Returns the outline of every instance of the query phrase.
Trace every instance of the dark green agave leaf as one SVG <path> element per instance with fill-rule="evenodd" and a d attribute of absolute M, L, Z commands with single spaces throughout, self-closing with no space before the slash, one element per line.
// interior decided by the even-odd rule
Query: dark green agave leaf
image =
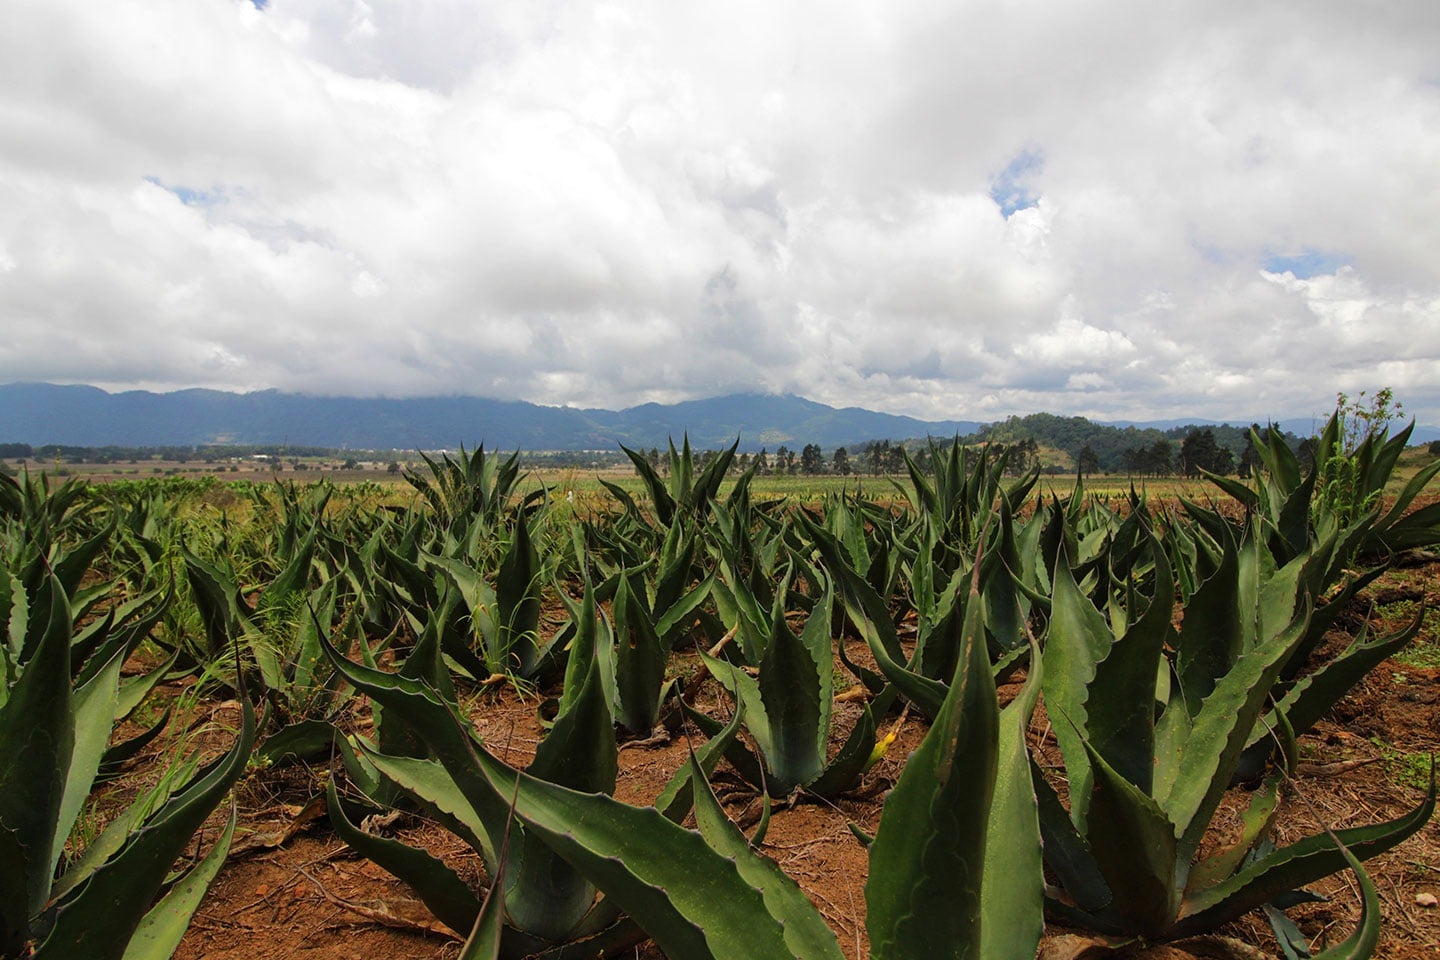
<path fill-rule="evenodd" d="M 966 614 L 957 669 L 931 730 L 911 757 L 885 805 L 877 835 L 870 849 L 870 870 L 866 885 L 867 925 L 874 960 L 926 960 L 933 957 L 979 957 L 982 943 L 982 879 L 987 830 L 998 762 L 999 711 L 984 641 L 982 605 L 972 596 Z"/>

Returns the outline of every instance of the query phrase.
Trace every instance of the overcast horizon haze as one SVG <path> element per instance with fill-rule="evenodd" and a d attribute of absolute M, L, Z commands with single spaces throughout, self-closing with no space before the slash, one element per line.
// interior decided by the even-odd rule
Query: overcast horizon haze
<path fill-rule="evenodd" d="M 736 2 L 722 7 L 636 2 L 416 0 L 7 0 L 0 16 L 0 379 L 168 392 L 189 387 L 364 397 L 472 395 L 606 410 L 756 391 L 927 419 L 993 420 L 1040 411 L 1114 421 L 1324 417 L 1339 392 L 1393 388 L 1408 418 L 1440 425 L 1440 5 L 1428 0 L 1283 4 L 1093 2 Z"/>

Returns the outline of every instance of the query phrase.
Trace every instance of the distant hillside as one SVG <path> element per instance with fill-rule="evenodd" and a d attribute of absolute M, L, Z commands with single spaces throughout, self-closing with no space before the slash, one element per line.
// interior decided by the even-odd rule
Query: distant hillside
<path fill-rule="evenodd" d="M 687 433 L 694 447 L 714 449 L 740 439 L 743 452 L 816 444 L 828 451 L 843 445 L 856 452 L 866 441 L 962 437 L 1003 440 L 1035 440 L 1073 457 L 1088 443 L 1104 469 L 1118 469 L 1124 451 L 1163 439 L 1180 440 L 1190 425 L 1211 426 L 1220 445 L 1239 453 L 1249 421 L 1223 425 L 1199 419 L 1110 424 L 1043 413 L 985 424 L 962 420 L 926 421 L 850 407 L 837 408 L 791 395 L 740 394 L 668 405 L 647 404 L 618 411 L 554 407 L 474 397 L 396 399 L 324 397 L 268 391 L 240 394 L 198 389 L 161 394 L 139 391 L 112 394 L 94 387 L 31 383 L 0 385 L 0 443 L 89 447 L 144 447 L 216 445 L 286 445 L 336 449 L 409 450 L 485 446 L 505 450 L 614 450 L 618 444 L 641 448 L 659 447 Z M 1281 422 L 1281 427 L 1297 437 L 1309 435 L 1317 425 L 1306 419 Z M 1418 427 L 1411 443 L 1440 439 L 1440 429 Z"/>
<path fill-rule="evenodd" d="M 1064 452 L 1074 458 L 1083 447 L 1089 447 L 1100 469 L 1107 471 L 1126 471 L 1126 452 L 1151 448 L 1158 442 L 1170 442 L 1172 457 L 1187 433 L 1195 427 L 1210 430 L 1219 446 L 1227 449 L 1237 458 L 1245 448 L 1250 424 L 1237 425 L 1219 424 L 1202 420 L 1102 423 L 1079 417 L 1062 417 L 1045 413 L 1014 417 L 988 425 L 979 432 L 978 438 L 1009 442 L 1029 440 Z M 1300 436 L 1291 435 L 1291 445 L 1298 443 Z"/>
<path fill-rule="evenodd" d="M 612 449 L 620 442 L 633 447 L 661 447 L 688 432 L 692 445 L 714 449 L 740 438 L 745 451 L 813 443 L 829 449 L 881 438 L 947 437 L 973 433 L 981 424 L 969 421 L 927 421 L 852 408 L 839 409 L 794 396 L 738 395 L 667 405 L 648 404 L 620 411 L 550 407 L 523 402 L 464 397 L 404 399 L 323 397 L 267 391 L 244 394 L 195 389 L 162 394 L 140 391 L 112 394 L 94 387 L 41 384 L 0 384 L 0 442 L 86 446 L 182 446 L 220 443 L 257 445 L 276 444 L 359 449 L 429 449 L 484 445 L 493 449 L 561 450 Z"/>
<path fill-rule="evenodd" d="M 1234 426 L 1246 430 L 1251 422 L 1265 426 L 1265 420 L 1236 420 L 1224 422 L 1200 419 L 1173 419 L 1149 421 L 1104 421 L 1104 425 L 1121 428 L 1132 427 L 1142 430 L 1153 429 L 1165 432 L 1193 426 L 1208 427 Z M 1300 437 L 1312 436 L 1325 425 L 1326 416 L 1281 419 L 1276 424 L 1282 431 Z M 1410 445 L 1433 442 L 1440 439 L 1440 428 L 1418 424 L 1410 437 Z"/>

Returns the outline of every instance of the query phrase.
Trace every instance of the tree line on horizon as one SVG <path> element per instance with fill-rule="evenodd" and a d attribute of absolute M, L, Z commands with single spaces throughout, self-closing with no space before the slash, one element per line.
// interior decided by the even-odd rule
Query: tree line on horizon
<path fill-rule="evenodd" d="M 943 452 L 955 443 L 970 445 L 1004 444 L 1010 449 L 1006 470 L 1014 476 L 1039 468 L 1043 474 L 1119 474 L 1145 477 L 1198 476 L 1203 472 L 1248 477 L 1260 461 L 1251 431 L 1265 444 L 1274 429 L 1305 463 L 1313 456 L 1314 438 L 1303 438 L 1272 426 L 1183 426 L 1168 429 L 1102 426 L 1083 419 L 1040 414 L 1013 418 L 966 436 L 936 442 L 936 448 Z M 761 476 L 873 476 L 905 474 L 907 454 L 923 474 L 933 473 L 929 441 L 878 439 L 849 448 L 841 445 L 828 452 L 813 442 L 797 449 L 784 445 L 736 455 L 730 472 L 743 472 L 752 468 Z M 647 462 L 658 471 L 665 472 L 668 458 L 658 447 L 643 452 Z M 704 450 L 696 452 L 696 468 L 703 469 L 722 451 Z M 1056 459 L 1051 451 L 1060 451 L 1068 460 Z"/>
<path fill-rule="evenodd" d="M 1143 477 L 1196 476 L 1202 471 L 1247 478 L 1259 460 L 1251 438 L 1252 429 L 1265 442 L 1274 426 L 1188 425 L 1165 429 L 1100 425 L 1084 418 L 1041 413 L 1007 418 L 967 435 L 937 441 L 942 451 L 955 442 L 975 446 L 999 443 L 1011 448 L 1008 469 L 1017 475 L 1038 467 L 1046 474 L 1127 475 Z M 202 445 L 147 447 L 91 447 L 0 443 L 0 464 L 104 464 L 155 459 L 173 463 L 213 463 L 240 457 L 268 456 L 277 458 L 324 457 L 347 461 L 393 461 L 395 452 L 287 445 Z M 760 476 L 828 476 L 898 475 L 906 473 L 906 452 L 923 473 L 930 473 L 930 449 L 926 440 L 883 438 L 827 450 L 812 442 L 738 453 L 730 470 L 742 472 L 753 467 Z M 600 468 L 621 465 L 627 460 L 618 447 L 613 451 L 525 451 L 522 461 L 530 468 Z M 1305 462 L 1315 440 L 1280 430 L 1285 443 Z M 657 446 L 643 452 L 654 468 L 665 471 L 667 458 Z M 702 467 L 719 454 L 720 450 L 698 450 L 695 458 Z"/>

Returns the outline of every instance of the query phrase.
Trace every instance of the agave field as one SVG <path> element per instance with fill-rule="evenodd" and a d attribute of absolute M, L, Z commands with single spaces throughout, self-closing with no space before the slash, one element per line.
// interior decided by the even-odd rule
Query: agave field
<path fill-rule="evenodd" d="M 1215 476 L 1203 497 L 1044 491 L 1036 474 L 1007 478 L 1004 448 L 932 447 L 931 463 L 877 498 L 845 492 L 804 500 L 761 497 L 746 477 L 724 481 L 735 447 L 698 470 L 685 444 L 662 473 L 632 453 L 641 483 L 580 502 L 524 481 L 518 460 L 478 451 L 426 461 L 399 486 L 145 480 L 107 484 L 0 478 L 0 958 L 347 957 L 987 958 L 1151 956 L 1436 957 L 1440 846 L 1434 823 L 1440 632 L 1426 604 L 1440 593 L 1440 504 L 1427 489 L 1440 462 L 1394 480 L 1410 432 L 1377 431 L 1349 450 L 1332 420 L 1305 469 L 1282 441 L 1260 442 L 1265 468 L 1250 482 Z"/>

